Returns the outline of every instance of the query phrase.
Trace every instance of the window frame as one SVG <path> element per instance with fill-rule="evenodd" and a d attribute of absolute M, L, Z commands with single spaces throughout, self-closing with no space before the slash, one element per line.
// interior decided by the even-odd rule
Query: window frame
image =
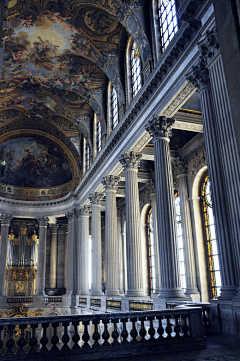
<path fill-rule="evenodd" d="M 131 45 L 130 52 L 130 64 L 131 82 L 132 98 L 134 99 L 137 95 L 142 87 L 143 84 L 142 79 L 142 69 L 141 58 L 140 53 L 138 49 L 137 44 L 134 40 Z M 137 51 L 137 57 L 134 53 L 136 53 Z"/>
<path fill-rule="evenodd" d="M 160 41 L 161 53 L 165 53 L 164 52 L 167 48 L 178 31 L 179 29 L 179 22 L 177 14 L 178 6 L 178 2 L 177 0 L 157 0 L 157 7 L 156 5 L 158 15 L 159 31 L 160 37 Z M 163 4 L 164 1 L 170 2 L 166 5 Z M 172 5 L 169 8 L 169 12 L 168 9 L 168 5 Z M 170 28 L 172 25 L 172 29 L 170 33 Z M 170 13 L 170 11 L 172 15 L 170 18 Z"/>

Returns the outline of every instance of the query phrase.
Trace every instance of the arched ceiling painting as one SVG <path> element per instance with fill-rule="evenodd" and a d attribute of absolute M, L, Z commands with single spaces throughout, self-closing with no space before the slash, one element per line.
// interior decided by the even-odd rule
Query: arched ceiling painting
<path fill-rule="evenodd" d="M 124 55 L 128 38 L 130 35 L 137 41 L 142 58 L 143 63 L 150 59 L 150 48 L 138 15 L 132 11 L 124 1 L 116 0 L 9 0 L 7 35 L 5 41 L 4 58 L 0 86 L 0 128 L 8 121 L 29 118 L 38 124 L 45 120 L 53 124 L 53 129 L 61 128 L 62 132 L 71 139 L 75 138 L 81 141 L 85 137 L 92 149 L 92 127 L 94 111 L 101 121 L 103 132 L 106 133 L 106 113 L 107 88 L 109 79 L 116 89 L 120 106 L 125 103 L 124 72 L 120 69 L 124 61 Z M 80 144 L 78 149 L 81 154 L 81 144 Z M 79 168 L 79 177 L 82 172 Z"/>

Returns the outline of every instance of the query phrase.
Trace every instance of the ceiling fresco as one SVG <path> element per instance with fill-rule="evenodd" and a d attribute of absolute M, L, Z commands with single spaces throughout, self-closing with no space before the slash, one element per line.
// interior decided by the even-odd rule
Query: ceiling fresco
<path fill-rule="evenodd" d="M 5 39 L 3 65 L 0 82 L 0 130 L 3 135 L 9 130 L 7 123 L 22 124 L 22 129 L 25 129 L 25 122 L 32 125 L 33 129 L 40 129 L 46 122 L 50 132 L 62 132 L 65 143 L 68 137 L 69 147 L 75 158 L 78 151 L 78 175 L 81 179 L 81 164 L 83 144 L 76 149 L 74 145 L 85 137 L 92 152 L 94 112 L 102 124 L 102 133 L 106 135 L 107 101 L 107 88 L 110 80 L 117 92 L 120 106 L 125 104 L 125 77 L 122 65 L 124 61 L 125 52 L 128 39 L 131 35 L 138 45 L 143 65 L 151 59 L 151 52 L 141 19 L 137 13 L 133 11 L 125 1 L 115 0 L 9 0 L 7 28 L 7 35 Z"/>

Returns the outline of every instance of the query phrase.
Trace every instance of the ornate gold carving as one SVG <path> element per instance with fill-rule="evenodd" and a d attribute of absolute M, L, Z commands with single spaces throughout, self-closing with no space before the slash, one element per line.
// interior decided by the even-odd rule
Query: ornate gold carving
<path fill-rule="evenodd" d="M 28 228 L 24 227 L 25 225 L 25 221 L 24 223 L 23 221 L 23 227 L 20 227 L 19 235 L 26 235 L 27 237 L 27 229 Z"/>
<path fill-rule="evenodd" d="M 11 229 L 11 231 L 9 235 L 8 236 L 8 241 L 13 241 L 15 237 L 15 235 L 13 233 L 13 229 Z"/>

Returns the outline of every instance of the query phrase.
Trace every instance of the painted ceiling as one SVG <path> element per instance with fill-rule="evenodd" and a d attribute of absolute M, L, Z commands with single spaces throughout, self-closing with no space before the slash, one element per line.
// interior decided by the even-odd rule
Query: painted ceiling
<path fill-rule="evenodd" d="M 103 133 L 106 133 L 107 95 L 107 88 L 110 80 L 117 92 L 120 106 L 125 105 L 125 84 L 123 68 L 124 56 L 128 39 L 131 35 L 138 45 L 143 64 L 151 58 L 150 46 L 142 24 L 142 20 L 138 13 L 132 9 L 126 1 L 113 0 L 9 0 L 7 31 L 4 47 L 4 58 L 0 86 L 0 127 L 5 126 L 6 122 L 13 122 L 17 120 L 31 119 L 40 126 L 45 120 L 53 124 L 52 132 L 58 129 L 71 139 L 75 138 L 81 140 L 85 137 L 92 149 L 92 127 L 94 111 L 101 121 Z M 81 143 L 78 151 L 81 152 Z M 79 176 L 82 171 L 79 167 Z"/>

